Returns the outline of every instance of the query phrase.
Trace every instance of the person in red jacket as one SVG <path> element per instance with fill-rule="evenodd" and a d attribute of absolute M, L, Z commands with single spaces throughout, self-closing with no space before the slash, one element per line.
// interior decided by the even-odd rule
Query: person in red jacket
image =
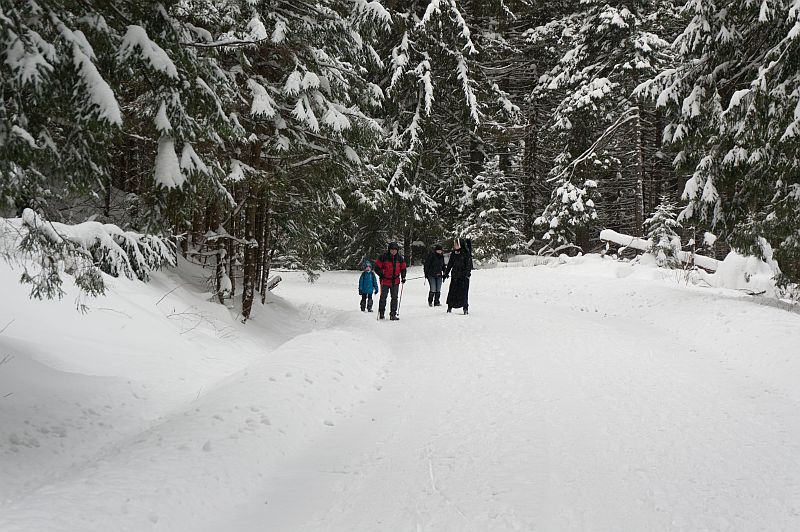
<path fill-rule="evenodd" d="M 380 277 L 381 290 L 379 304 L 379 318 L 384 320 L 387 296 L 391 293 L 390 316 L 390 320 L 398 320 L 397 312 L 399 284 L 405 283 L 407 266 L 403 256 L 399 254 L 399 246 L 397 242 L 390 242 L 388 246 L 388 251 L 379 258 L 375 263 L 375 272 Z"/>

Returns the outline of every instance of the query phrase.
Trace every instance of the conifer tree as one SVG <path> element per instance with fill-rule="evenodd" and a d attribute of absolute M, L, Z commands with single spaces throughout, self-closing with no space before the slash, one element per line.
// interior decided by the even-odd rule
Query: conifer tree
<path fill-rule="evenodd" d="M 473 240 L 473 257 L 482 261 L 497 262 L 506 254 L 518 251 L 524 238 L 519 228 L 519 215 L 515 208 L 517 196 L 511 181 L 502 171 L 499 166 L 499 155 L 489 159 L 484 170 L 476 176 L 472 187 L 463 199 L 462 211 L 466 216 L 461 226 L 456 228 L 458 234 Z"/>
<path fill-rule="evenodd" d="M 676 217 L 676 206 L 668 197 L 663 197 L 657 208 L 645 222 L 647 229 L 647 238 L 651 244 L 650 252 L 655 256 L 658 265 L 667 268 L 674 268 L 680 263 L 676 253 L 681 250 L 681 241 L 677 231 L 681 226 Z"/>
<path fill-rule="evenodd" d="M 800 160 L 797 156 L 797 138 L 800 133 L 800 33 L 800 6 L 792 0 L 763 1 L 734 0 L 723 5 L 697 0 L 689 0 L 682 9 L 688 22 L 675 44 L 679 55 L 679 63 L 641 86 L 640 93 L 651 97 L 669 113 L 670 123 L 665 127 L 664 138 L 679 150 L 674 163 L 679 173 L 690 174 L 682 196 L 688 202 L 679 219 L 709 224 L 722 239 L 742 251 L 760 256 L 768 252 L 761 243 L 764 238 L 775 251 L 775 256 L 787 280 L 800 281 L 800 241 L 797 237 L 800 217 Z"/>
<path fill-rule="evenodd" d="M 573 186 L 580 187 L 582 181 L 589 180 L 598 183 L 598 224 L 641 235 L 643 221 L 645 168 L 648 164 L 645 143 L 646 113 L 637 97 L 632 92 L 638 80 L 645 79 L 659 71 L 670 59 L 668 42 L 653 31 L 663 31 L 664 19 L 672 16 L 670 2 L 585 0 L 569 6 L 573 11 L 531 31 L 532 41 L 564 51 L 553 68 L 540 78 L 535 94 L 548 98 L 558 95 L 552 114 L 551 128 L 561 152 L 554 158 L 548 178 L 559 187 L 564 186 L 564 175 L 569 174 Z M 559 212 L 554 204 L 546 213 Z M 588 240 L 580 243 L 585 248 Z"/>

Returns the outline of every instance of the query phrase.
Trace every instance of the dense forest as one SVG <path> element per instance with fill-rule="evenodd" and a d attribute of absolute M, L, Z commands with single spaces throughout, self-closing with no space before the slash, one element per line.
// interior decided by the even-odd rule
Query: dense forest
<path fill-rule="evenodd" d="M 706 231 L 717 236 L 707 255 L 730 250 L 777 259 L 784 283 L 800 281 L 800 4 L 795 0 L 616 0 L 195 0 L 135 1 L 0 0 L 0 215 L 20 218 L 27 229 L 18 246 L 39 265 L 22 275 L 38 298 L 59 296 L 62 270 L 70 272 L 88 293 L 103 292 L 102 272 L 139 277 L 180 255 L 213 268 L 209 283 L 221 301 L 240 289 L 245 320 L 255 297 L 264 297 L 270 268 L 352 268 L 398 239 L 411 262 L 448 237 L 472 238 L 476 261 L 498 261 L 510 255 L 590 252 L 601 248 L 600 228 L 653 239 L 665 248 L 698 245 Z M 681 243 L 661 238 L 666 230 L 681 237 Z"/>

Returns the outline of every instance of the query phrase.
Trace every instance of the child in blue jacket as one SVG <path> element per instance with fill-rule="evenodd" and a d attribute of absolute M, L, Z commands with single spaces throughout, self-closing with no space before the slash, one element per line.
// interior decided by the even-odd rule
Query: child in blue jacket
<path fill-rule="evenodd" d="M 373 312 L 372 308 L 373 306 L 373 294 L 377 294 L 379 287 L 377 278 L 373 272 L 369 261 L 365 261 L 364 270 L 361 275 L 359 281 L 359 286 L 358 290 L 361 297 L 360 307 L 362 312 L 366 310 L 369 312 Z"/>

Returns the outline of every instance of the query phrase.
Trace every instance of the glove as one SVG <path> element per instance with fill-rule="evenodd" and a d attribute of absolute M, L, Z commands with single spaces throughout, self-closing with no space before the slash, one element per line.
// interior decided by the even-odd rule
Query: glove
<path fill-rule="evenodd" d="M 372 295 L 376 295 L 378 294 L 378 290 L 374 290 L 374 294 Z"/>
<path fill-rule="evenodd" d="M 405 284 L 404 283 L 406 282 L 406 278 L 404 276 L 401 280 L 401 283 Z"/>
<path fill-rule="evenodd" d="M 443 281 L 448 279 L 449 275 L 444 275 L 442 279 Z"/>

